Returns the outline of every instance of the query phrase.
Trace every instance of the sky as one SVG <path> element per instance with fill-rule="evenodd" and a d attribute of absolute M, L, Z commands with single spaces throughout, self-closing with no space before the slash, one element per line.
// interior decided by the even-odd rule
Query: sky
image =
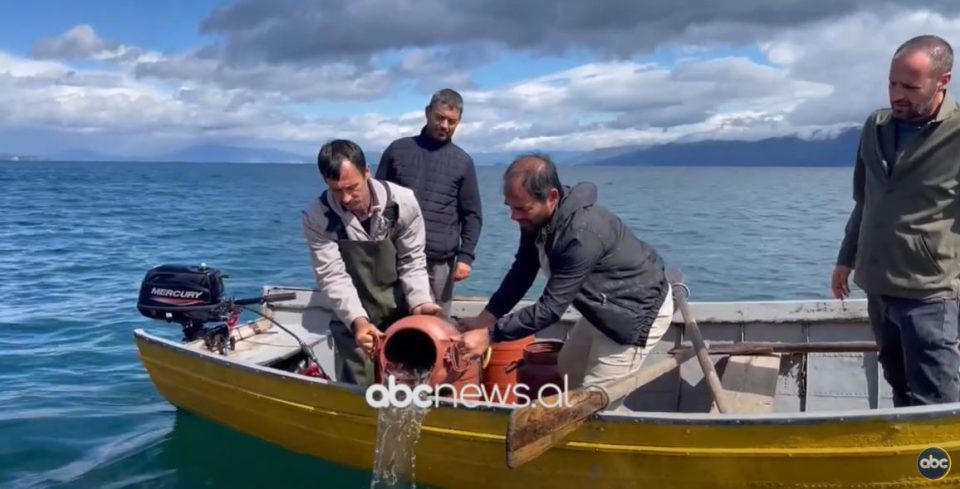
<path fill-rule="evenodd" d="M 434 91 L 450 87 L 464 95 L 464 114 L 454 140 L 469 152 L 498 152 L 584 150 L 712 139 L 757 139 L 776 136 L 827 137 L 863 123 L 871 111 L 888 105 L 886 89 L 890 57 L 899 44 L 917 34 L 938 34 L 953 44 L 960 41 L 960 11 L 953 0 L 612 0 L 601 2 L 562 0 L 199 1 L 181 2 L 98 0 L 52 1 L 0 2 L 0 152 L 48 155 L 63 151 L 87 150 L 113 155 L 143 156 L 171 151 L 194 144 L 211 143 L 274 148 L 312 155 L 328 139 L 350 138 L 369 151 L 380 151 L 394 139 L 417 134 L 424 124 L 424 109 Z"/>

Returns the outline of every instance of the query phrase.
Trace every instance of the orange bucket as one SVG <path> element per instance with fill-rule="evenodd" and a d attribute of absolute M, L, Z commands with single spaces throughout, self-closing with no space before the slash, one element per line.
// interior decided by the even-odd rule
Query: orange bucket
<path fill-rule="evenodd" d="M 535 342 L 535 336 L 531 335 L 526 337 L 512 341 L 493 343 L 490 348 L 489 359 L 483 371 L 482 383 L 487 399 L 494 403 L 498 401 L 510 404 L 517 402 L 512 388 L 517 383 L 517 367 L 524 354 L 524 348 Z"/>

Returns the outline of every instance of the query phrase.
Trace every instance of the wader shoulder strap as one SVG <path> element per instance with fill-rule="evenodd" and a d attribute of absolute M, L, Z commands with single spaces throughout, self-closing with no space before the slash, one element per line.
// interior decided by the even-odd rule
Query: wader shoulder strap
<path fill-rule="evenodd" d="M 326 232 L 335 232 L 339 240 L 344 240 L 348 238 L 343 220 L 340 217 L 332 208 L 328 203 L 328 191 L 325 190 L 320 197 L 320 202 L 324 209 L 324 214 L 327 220 Z"/>
<path fill-rule="evenodd" d="M 392 195 L 389 183 L 383 182 L 386 192 L 386 201 L 387 203 L 383 211 L 383 216 L 389 224 L 388 235 L 392 241 L 395 239 L 395 231 L 397 223 L 399 219 L 399 204 L 390 200 Z"/>

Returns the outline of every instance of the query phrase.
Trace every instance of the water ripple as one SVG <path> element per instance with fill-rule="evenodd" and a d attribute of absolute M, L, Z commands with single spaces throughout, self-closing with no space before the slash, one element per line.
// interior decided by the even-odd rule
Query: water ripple
<path fill-rule="evenodd" d="M 0 487 L 185 487 L 246 484 L 286 487 L 311 479 L 339 487 L 369 486 L 369 475 L 323 465 L 198 420 L 182 420 L 156 391 L 138 360 L 131 331 L 147 326 L 170 338 L 180 335 L 177 327 L 148 321 L 135 308 L 139 284 L 147 269 L 159 263 L 207 263 L 228 273 L 229 293 L 239 296 L 256 295 L 264 284 L 312 286 L 313 278 L 300 227 L 300 211 L 321 189 L 314 165 L 213 165 L 90 163 L 0 164 L 0 237 L 0 439 Z M 630 228 L 659 250 L 669 265 L 684 269 L 696 300 L 735 300 L 827 297 L 830 270 L 851 205 L 849 169 L 615 168 L 561 167 L 561 178 L 569 185 L 585 179 L 597 182 L 600 202 L 617 212 Z M 484 226 L 471 279 L 456 286 L 458 295 L 491 295 L 513 259 L 519 234 L 502 203 L 498 185 L 482 185 Z M 225 447 L 244 446 L 230 454 L 242 467 L 262 465 L 259 472 L 233 474 L 221 468 L 217 453 Z M 502 168 L 480 167 L 480 182 L 498 182 Z M 539 278 L 527 297 L 535 297 L 544 283 Z"/>

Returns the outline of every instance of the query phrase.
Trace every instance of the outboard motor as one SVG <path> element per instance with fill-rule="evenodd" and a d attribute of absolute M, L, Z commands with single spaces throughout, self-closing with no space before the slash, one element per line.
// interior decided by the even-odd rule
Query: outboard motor
<path fill-rule="evenodd" d="M 201 264 L 200 266 L 180 265 L 160 265 L 148 271 L 141 284 L 137 308 L 142 315 L 149 318 L 184 324 L 186 341 L 192 341 L 204 323 L 222 320 L 225 305 L 223 276 L 220 271 Z"/>
<path fill-rule="evenodd" d="M 140 313 L 145 317 L 181 324 L 185 341 L 190 342 L 202 337 L 207 343 L 208 348 L 212 350 L 222 350 L 226 345 L 220 343 L 230 336 L 226 334 L 229 325 L 224 324 L 209 330 L 205 329 L 205 323 L 235 321 L 234 313 L 225 297 L 224 276 L 219 270 L 207 267 L 204 263 L 198 266 L 171 264 L 166 264 L 155 267 L 147 272 L 141 284 L 137 306 Z"/>
<path fill-rule="evenodd" d="M 246 309 L 266 319 L 295 338 L 301 347 L 307 363 L 301 367 L 298 373 L 323 378 L 329 378 L 320 368 L 313 351 L 295 334 L 276 321 L 247 306 L 261 303 L 294 299 L 297 295 L 293 292 L 245 299 L 235 299 L 227 297 L 224 281 L 228 276 L 204 264 L 199 265 L 163 264 L 149 270 L 141 283 L 137 308 L 144 317 L 181 324 L 183 333 L 183 341 L 190 342 L 202 338 L 207 349 L 226 356 L 228 350 L 235 350 L 235 340 L 230 332 L 237 324 L 241 310 Z M 212 327 L 206 327 L 206 323 L 219 323 Z"/>

